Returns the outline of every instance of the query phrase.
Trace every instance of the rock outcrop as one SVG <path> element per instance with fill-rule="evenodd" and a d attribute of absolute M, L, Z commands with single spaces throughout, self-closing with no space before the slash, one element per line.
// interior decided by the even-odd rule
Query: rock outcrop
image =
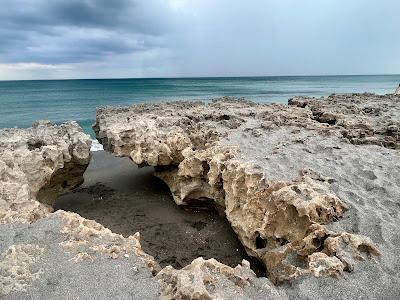
<path fill-rule="evenodd" d="M 294 105 L 300 107 L 307 107 L 311 112 L 311 118 L 319 122 L 334 125 L 340 130 L 341 135 L 347 139 L 353 144 L 373 144 L 399 150 L 400 144 L 400 128 L 399 95 L 378 95 L 365 93 L 363 94 L 350 94 L 338 95 L 334 94 L 321 101 L 320 99 L 301 97 L 296 97 L 289 100 L 289 105 Z"/>
<path fill-rule="evenodd" d="M 156 274 L 159 269 L 158 264 L 149 256 L 141 250 L 138 235 L 133 235 L 127 238 L 113 233 L 96 222 L 85 219 L 76 214 L 62 211 L 49 214 L 31 224 L 27 223 L 15 222 L 0 225 L 0 299 L 7 299 L 118 299 L 157 299 L 159 294 L 159 285 L 153 276 L 152 271 Z"/>
<path fill-rule="evenodd" d="M 137 105 L 121 108 L 98 108 L 94 130 L 105 149 L 117 155 L 130 157 L 139 166 L 149 165 L 155 167 L 157 175 L 168 184 L 177 205 L 211 205 L 223 212 L 249 254 L 257 258 L 266 265 L 269 279 L 276 284 L 305 277 L 326 276 L 340 277 L 345 272 L 353 272 L 360 260 L 371 259 L 380 255 L 378 248 L 370 239 L 362 234 L 371 232 L 370 228 L 363 231 L 353 228 L 359 224 L 354 213 L 370 215 L 376 205 L 376 197 L 381 197 L 393 205 L 392 195 L 399 196 L 400 173 L 395 171 L 399 166 L 399 134 L 400 98 L 392 95 L 354 94 L 348 95 L 331 96 L 326 99 L 296 98 L 290 100 L 288 105 L 264 105 L 242 100 L 227 98 L 219 99 L 207 104 L 200 102 L 179 102 Z M 390 190 L 381 191 L 373 181 L 377 179 L 382 183 L 386 179 L 392 183 Z M 360 198 L 369 203 L 360 207 L 356 203 Z M 346 217 L 354 219 L 347 222 Z"/>
<path fill-rule="evenodd" d="M 94 221 L 85 219 L 74 213 L 59 211 L 52 213 L 52 203 L 59 194 L 79 186 L 83 181 L 83 174 L 90 161 L 90 152 L 91 140 L 74 121 L 57 126 L 46 122 L 39 122 L 27 129 L 0 129 L 0 299 L 93 299 L 127 298 L 150 299 L 158 298 L 159 286 L 153 276 L 161 269 L 153 258 L 142 251 L 138 233 L 126 238 L 113 232 Z"/>
<path fill-rule="evenodd" d="M 57 126 L 46 122 L 39 122 L 27 129 L 2 129 L 0 135 L 0 297 L 6 299 L 78 298 L 83 299 L 157 299 L 264 299 L 387 298 L 394 299 L 400 294 L 400 267 L 398 253 L 400 245 L 400 156 L 399 149 L 400 95 L 351 94 L 330 96 L 322 99 L 298 97 L 289 100 L 289 105 L 261 104 L 229 98 L 218 99 L 209 103 L 197 102 L 176 102 L 138 105 L 122 108 L 99 108 L 94 129 L 105 149 L 117 155 L 129 157 L 140 166 L 154 166 L 156 175 L 167 183 L 177 205 L 211 207 L 225 215 L 248 253 L 261 261 L 266 266 L 268 278 L 257 278 L 246 260 L 233 269 L 213 259 L 198 258 L 179 271 L 170 266 L 161 270 L 157 262 L 141 250 L 138 233 L 125 238 L 96 223 L 69 212 L 59 211 L 52 213 L 52 205 L 56 196 L 81 184 L 84 172 L 90 160 L 90 139 L 74 121 Z"/>
<path fill-rule="evenodd" d="M 192 263 L 180 270 L 176 270 L 170 266 L 166 267 L 158 273 L 156 277 L 160 281 L 162 292 L 161 299 L 253 299 L 265 299 L 266 295 L 270 299 L 286 299 L 286 295 L 283 291 L 279 291 L 265 278 L 257 278 L 251 269 L 249 263 L 244 260 L 241 265 L 233 268 L 220 263 L 214 259 L 205 260 L 201 257 L 192 261 Z"/>
<path fill-rule="evenodd" d="M 83 182 L 83 174 L 90 161 L 90 149 L 91 141 L 89 136 L 83 133 L 77 123 L 73 122 L 67 123 L 57 126 L 47 122 L 37 122 L 29 129 L 6 129 L 0 130 L 0 223 L 15 221 L 21 221 L 32 222 L 44 216 L 52 210 L 51 206 L 58 194 L 72 189 Z"/>

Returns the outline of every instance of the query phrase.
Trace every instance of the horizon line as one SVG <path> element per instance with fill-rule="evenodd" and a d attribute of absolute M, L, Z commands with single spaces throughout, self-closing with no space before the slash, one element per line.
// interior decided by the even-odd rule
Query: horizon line
<path fill-rule="evenodd" d="M 74 78 L 52 79 L 0 79 L 0 82 L 25 81 L 62 81 L 95 80 L 124 80 L 147 79 L 192 79 L 227 78 L 258 78 L 269 77 L 273 78 L 294 77 L 340 77 L 363 76 L 400 76 L 400 73 L 396 74 L 392 73 L 393 74 L 341 74 L 309 75 L 253 75 L 231 76 L 187 76 L 173 77 L 175 76 L 167 77 L 120 77 L 98 78 Z"/>

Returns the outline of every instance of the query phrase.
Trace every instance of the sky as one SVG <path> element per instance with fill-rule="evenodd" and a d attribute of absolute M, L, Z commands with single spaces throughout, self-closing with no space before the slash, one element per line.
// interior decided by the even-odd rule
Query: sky
<path fill-rule="evenodd" d="M 400 1 L 396 0 L 143 0 L 0 0 L 0 80 L 39 79 L 164 77 L 319 75 L 368 74 L 400 74 Z"/>

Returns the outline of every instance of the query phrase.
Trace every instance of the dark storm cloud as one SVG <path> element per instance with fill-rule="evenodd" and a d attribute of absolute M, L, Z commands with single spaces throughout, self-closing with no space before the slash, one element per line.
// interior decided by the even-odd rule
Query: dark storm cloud
<path fill-rule="evenodd" d="M 124 13 L 135 8 L 134 2 L 128 0 L 120 1 L 106 1 L 102 0 L 94 1 L 87 1 L 87 2 L 76 0 L 56 3 L 52 2 L 49 6 L 48 10 L 53 15 L 53 21 L 61 22 L 68 25 L 87 26 L 96 26 L 112 27 L 117 26 L 126 21 Z"/>
<path fill-rule="evenodd" d="M 152 77 L 271 75 L 400 73 L 400 41 L 398 37 L 400 0 L 303 0 L 134 0 L 0 0 L 0 79 L 43 78 Z"/>
<path fill-rule="evenodd" d="M 170 19 L 167 6 L 159 1 L 113 0 L 57 0 L 47 1 L 43 0 L 31 1 L 26 0 L 6 1 L 0 0 L 0 4 L 4 7 L 0 11 L 0 63 L 34 62 L 55 64 L 79 62 L 97 59 L 105 55 L 120 54 L 142 51 L 156 47 L 162 47 L 162 37 L 169 29 Z"/>
<path fill-rule="evenodd" d="M 26 1 L 19 0 L 12 2 L 10 9 L 0 12 L 1 22 L 12 26 L 15 28 L 21 28 L 25 29 L 31 26 L 44 30 L 43 27 L 54 26 L 74 26 L 94 28 L 117 28 L 134 32 L 153 34 L 160 34 L 166 29 L 167 14 L 164 15 L 162 10 L 168 7 L 157 1 L 121 0 L 59 0 L 45 1 L 41 0 L 33 1 Z"/>

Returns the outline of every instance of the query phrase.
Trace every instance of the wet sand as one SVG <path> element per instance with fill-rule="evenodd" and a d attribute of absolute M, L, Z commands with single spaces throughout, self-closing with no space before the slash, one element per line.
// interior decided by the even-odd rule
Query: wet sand
<path fill-rule="evenodd" d="M 169 265 L 180 268 L 188 264 L 197 257 L 214 258 L 227 265 L 235 266 L 245 259 L 250 260 L 241 244 L 225 218 L 220 216 L 214 211 L 195 211 L 178 207 L 174 202 L 167 186 L 160 180 L 152 175 L 153 167 L 139 168 L 127 158 L 117 158 L 104 151 L 95 151 L 90 164 L 84 175 L 85 181 L 83 185 L 73 192 L 59 196 L 53 208 L 75 212 L 86 218 L 95 220 L 111 230 L 126 237 L 140 231 L 142 249 L 154 257 L 162 267 Z M 256 273 L 262 275 L 263 271 L 258 264 L 251 260 Z"/>

